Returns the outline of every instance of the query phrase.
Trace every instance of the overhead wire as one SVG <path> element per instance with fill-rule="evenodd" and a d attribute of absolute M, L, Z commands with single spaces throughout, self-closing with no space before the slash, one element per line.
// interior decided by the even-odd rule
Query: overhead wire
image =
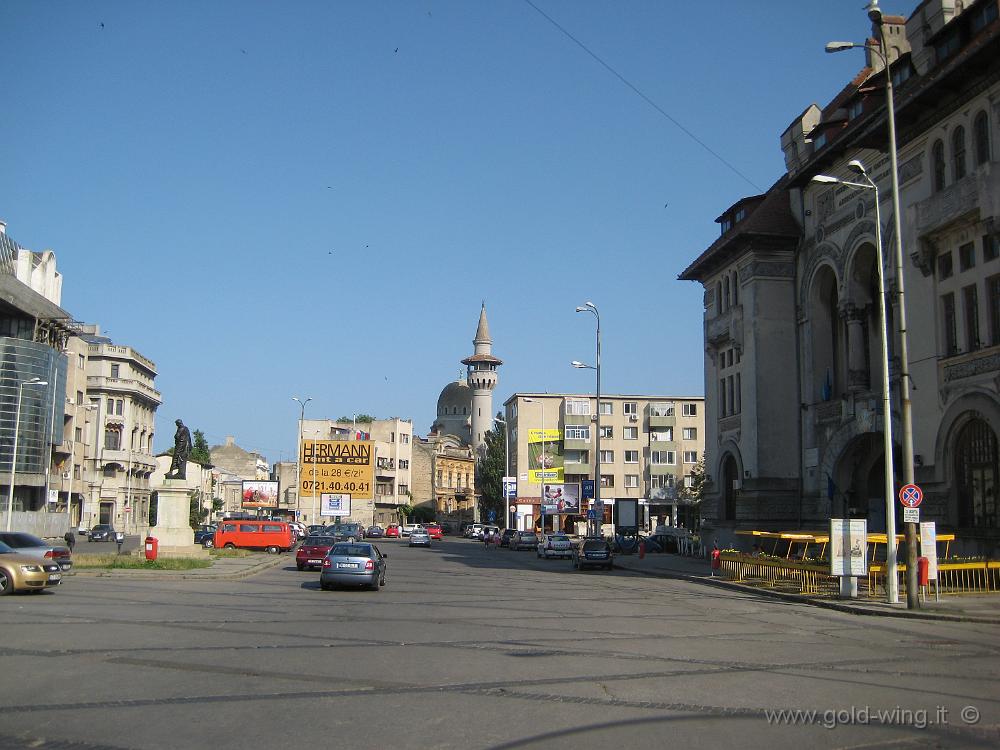
<path fill-rule="evenodd" d="M 765 192 L 762 188 L 670 114 L 651 98 L 588 47 L 554 19 L 537 6 L 532 0 L 523 0 L 533 9 L 590 56 L 660 114 L 729 169 L 761 193 Z"/>

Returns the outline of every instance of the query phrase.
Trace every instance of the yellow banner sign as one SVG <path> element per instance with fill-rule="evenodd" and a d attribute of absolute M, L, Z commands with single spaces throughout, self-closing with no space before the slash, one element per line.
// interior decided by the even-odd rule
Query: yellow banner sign
<path fill-rule="evenodd" d="M 375 452 L 375 445 L 369 441 L 319 440 L 303 440 L 300 446 L 300 456 L 301 474 L 299 491 L 300 497 L 319 496 L 330 493 L 345 493 L 356 499 L 373 499 Z"/>

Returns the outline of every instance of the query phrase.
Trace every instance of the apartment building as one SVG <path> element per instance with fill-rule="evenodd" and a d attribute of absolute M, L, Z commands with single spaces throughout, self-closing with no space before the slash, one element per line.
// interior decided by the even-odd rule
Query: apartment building
<path fill-rule="evenodd" d="M 546 529 L 554 523 L 566 531 L 577 531 L 584 523 L 592 494 L 588 485 L 595 480 L 599 461 L 600 495 L 604 505 L 604 522 L 612 523 L 612 506 L 617 498 L 638 498 L 647 526 L 660 517 L 674 524 L 695 524 L 696 513 L 681 496 L 680 487 L 691 482 L 691 473 L 704 457 L 704 397 L 629 395 L 602 395 L 599 407 L 593 396 L 576 394 L 516 393 L 504 403 L 510 449 L 508 474 L 517 480 L 516 501 L 512 501 L 509 522 L 518 528 L 537 528 L 540 524 L 543 484 L 562 484 L 579 488 L 580 505 L 577 513 L 555 514 L 555 522 L 547 516 Z"/>
<path fill-rule="evenodd" d="M 475 486 L 475 472 L 476 466 L 475 449 L 455 436 L 433 434 L 425 438 L 416 437 L 413 448 L 413 505 L 431 508 L 437 521 L 451 523 L 456 529 L 463 523 L 476 521 L 477 497 Z"/>

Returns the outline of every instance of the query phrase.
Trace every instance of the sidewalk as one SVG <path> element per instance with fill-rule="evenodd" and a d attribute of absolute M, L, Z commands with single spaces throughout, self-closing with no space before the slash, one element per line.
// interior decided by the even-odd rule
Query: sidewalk
<path fill-rule="evenodd" d="M 904 600 L 901 604 L 891 605 L 884 600 L 861 597 L 855 600 L 846 600 L 788 593 L 733 582 L 719 576 L 712 577 L 709 561 L 703 558 L 685 557 L 670 553 L 653 553 L 640 560 L 638 554 L 614 556 L 616 568 L 650 576 L 684 580 L 736 591 L 792 601 L 859 615 L 1000 624 L 1000 594 L 942 596 L 940 602 L 930 601 L 921 603 L 920 609 L 908 610 Z"/>
<path fill-rule="evenodd" d="M 226 557 L 214 558 L 211 567 L 186 570 L 101 569 L 73 569 L 69 577 L 103 577 L 137 579 L 164 579 L 233 580 L 248 577 L 264 570 L 284 564 L 294 564 L 295 559 L 294 554 L 275 554 L 259 553 L 241 557 Z"/>

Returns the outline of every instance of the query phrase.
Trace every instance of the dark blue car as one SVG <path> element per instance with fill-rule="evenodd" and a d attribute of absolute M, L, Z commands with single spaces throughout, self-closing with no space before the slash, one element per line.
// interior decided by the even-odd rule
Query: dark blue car
<path fill-rule="evenodd" d="M 89 536 L 90 541 L 100 541 L 111 542 L 116 540 L 116 532 L 112 526 L 108 524 L 98 524 L 91 529 L 88 536 Z"/>

